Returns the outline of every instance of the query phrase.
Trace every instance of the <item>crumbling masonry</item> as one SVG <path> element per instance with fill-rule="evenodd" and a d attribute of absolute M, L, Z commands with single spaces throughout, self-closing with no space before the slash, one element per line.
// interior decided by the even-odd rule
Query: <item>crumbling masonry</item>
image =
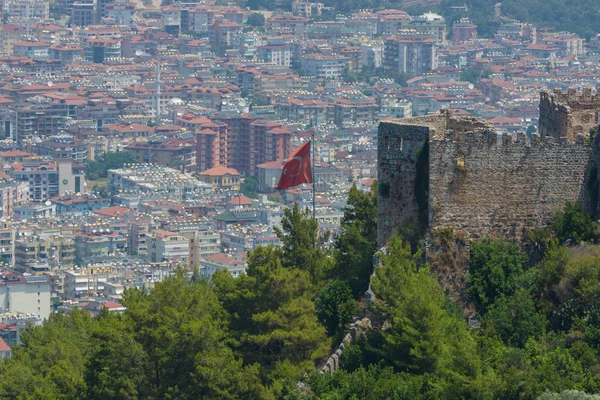
<path fill-rule="evenodd" d="M 579 203 L 595 217 L 598 211 L 600 149 L 598 137 L 589 130 L 597 124 L 598 97 L 586 88 L 580 97 L 571 89 L 566 96 L 557 91 L 552 95 L 542 91 L 540 107 L 540 135 L 534 134 L 530 142 L 522 132 L 515 137 L 497 135 L 494 127 L 482 119 L 453 117 L 450 112 L 445 110 L 438 114 L 380 123 L 378 139 L 378 243 L 383 247 L 398 226 L 409 223 L 426 230 L 447 227 L 462 231 L 469 240 L 488 236 L 520 241 L 528 229 L 548 226 L 555 211 L 563 208 L 565 202 Z"/>
<path fill-rule="evenodd" d="M 577 134 L 588 135 L 591 128 L 595 127 L 598 123 L 598 110 L 600 110 L 600 87 L 597 89 L 596 94 L 592 94 L 592 88 L 585 86 L 580 94 L 575 88 L 569 88 L 566 94 L 560 89 L 556 89 L 553 93 L 546 91 L 541 92 L 539 108 L 540 108 L 539 128 L 539 132 L 542 137 L 550 136 L 556 139 L 566 137 L 569 142 L 573 142 Z"/>

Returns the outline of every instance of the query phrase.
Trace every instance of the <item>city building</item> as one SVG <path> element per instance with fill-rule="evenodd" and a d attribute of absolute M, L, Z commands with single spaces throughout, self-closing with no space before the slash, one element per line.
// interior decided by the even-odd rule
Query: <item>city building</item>
<path fill-rule="evenodd" d="M 181 263 L 187 267 L 189 265 L 190 257 L 190 240 L 180 233 L 162 230 L 155 230 L 150 232 L 148 250 L 148 258 L 150 262 L 168 262 Z"/>
<path fill-rule="evenodd" d="M 19 25 L 13 24 L 3 24 L 0 29 L 0 53 L 3 55 L 13 55 L 13 47 L 15 42 L 20 41 L 26 39 L 27 35 L 27 29 Z"/>
<path fill-rule="evenodd" d="M 79 232 L 75 235 L 75 247 L 76 263 L 81 266 L 94 259 L 111 256 L 118 254 L 125 254 L 127 250 L 127 239 L 125 235 L 107 228 L 87 228 L 83 231 Z"/>
<path fill-rule="evenodd" d="M 92 25 L 95 21 L 95 0 L 77 0 L 72 4 L 71 11 L 71 17 L 70 21 L 73 26 L 86 27 Z"/>
<path fill-rule="evenodd" d="M 149 138 L 148 142 L 136 142 L 124 147 L 124 151 L 130 154 L 136 163 L 150 163 L 165 166 L 175 167 L 186 171 L 190 171 L 196 168 L 196 135 L 188 134 L 183 137 L 174 137 L 168 138 L 160 136 Z"/>
<path fill-rule="evenodd" d="M 136 4 L 127 0 L 118 0 L 111 3 L 106 4 L 105 7 L 106 16 L 111 19 L 116 23 L 126 25 L 131 25 L 134 18 L 136 14 Z"/>
<path fill-rule="evenodd" d="M 317 53 L 302 55 L 301 62 L 302 69 L 306 75 L 312 76 L 319 80 L 336 79 L 340 79 L 347 65 L 347 60 L 344 56 L 326 55 Z"/>
<path fill-rule="evenodd" d="M 283 43 L 272 42 L 265 45 L 258 46 L 258 60 L 268 63 L 272 63 L 288 67 L 292 66 L 291 65 L 291 60 L 292 54 L 290 45 Z"/>
<path fill-rule="evenodd" d="M 412 104 L 405 100 L 400 100 L 395 97 L 387 97 L 382 98 L 380 102 L 380 113 L 382 116 L 386 116 L 394 118 L 406 118 L 412 116 Z"/>
<path fill-rule="evenodd" d="M 189 175 L 172 168 L 158 166 L 147 164 L 133 164 L 126 168 L 108 171 L 109 186 L 109 190 L 117 192 L 121 191 L 128 192 L 152 193 L 158 196 L 164 196 L 163 199 L 181 202 L 188 199 L 200 198 L 211 191 L 211 186 Z"/>
<path fill-rule="evenodd" d="M 12 356 L 12 350 L 11 348 L 1 336 L 0 338 L 0 359 L 5 358 L 11 358 Z"/>
<path fill-rule="evenodd" d="M 405 39 L 393 36 L 385 39 L 384 64 L 384 70 L 388 76 L 396 76 L 401 75 L 410 78 L 424 74 L 437 68 L 437 46 L 435 40 L 431 39 Z"/>
<path fill-rule="evenodd" d="M 84 42 L 84 56 L 85 60 L 97 63 L 101 63 L 110 58 L 116 58 L 121 57 L 121 43 L 119 40 L 111 39 L 89 39 Z"/>
<path fill-rule="evenodd" d="M 29 196 L 29 186 L 28 182 L 18 181 L 12 179 L 4 178 L 0 180 L 0 218 L 13 219 L 14 215 L 15 207 L 21 206 L 30 201 Z"/>
<path fill-rule="evenodd" d="M 3 0 L 3 14 L 7 19 L 11 18 L 34 19 L 41 21 L 46 21 L 49 17 L 49 0 Z"/>
<path fill-rule="evenodd" d="M 49 201 L 43 203 L 30 203 L 19 206 L 14 207 L 14 214 L 13 214 L 15 221 L 21 221 L 25 222 L 29 220 L 42 219 L 52 218 L 56 216 L 56 206 Z"/>
<path fill-rule="evenodd" d="M 455 21 L 452 27 L 453 41 L 455 44 L 459 44 L 465 42 L 473 41 L 477 39 L 477 26 L 470 22 L 469 18 L 462 18 L 458 21 Z"/>
<path fill-rule="evenodd" d="M 15 163 L 11 165 L 10 175 L 17 181 L 27 182 L 29 185 L 29 198 L 35 202 L 42 202 L 47 201 L 54 197 L 61 196 L 67 192 L 76 193 L 80 193 L 85 192 L 84 166 L 67 161 L 23 161 L 25 162 Z"/>
<path fill-rule="evenodd" d="M 245 272 L 246 264 L 244 261 L 232 258 L 225 254 L 219 253 L 204 258 L 200 260 L 201 271 L 206 278 L 209 279 L 218 271 L 223 270 L 228 271 L 233 277 L 237 277 Z"/>
<path fill-rule="evenodd" d="M 25 143 L 25 148 L 32 153 L 41 156 L 51 157 L 53 159 L 70 159 L 75 162 L 84 163 L 87 159 L 87 147 L 83 141 L 79 139 L 75 139 L 70 135 L 58 135 L 46 140 L 38 141 L 34 140 Z"/>
<path fill-rule="evenodd" d="M 242 27 L 240 24 L 223 20 L 219 20 L 208 26 L 208 34 L 211 40 L 211 43 L 214 48 L 238 46 L 240 44 L 241 38 Z"/>
<path fill-rule="evenodd" d="M 232 168 L 228 168 L 224 166 L 218 166 L 201 172 L 197 174 L 199 181 L 211 184 L 212 188 L 215 189 L 239 191 L 240 187 L 240 175 L 238 171 Z"/>
<path fill-rule="evenodd" d="M 90 265 L 84 268 L 68 269 L 64 270 L 64 288 L 63 297 L 66 299 L 77 299 L 97 296 L 103 294 L 105 288 L 104 286 L 107 282 L 109 277 L 113 276 L 113 267 L 102 265 Z"/>
<path fill-rule="evenodd" d="M 69 268 L 73 266 L 75 262 L 75 243 L 74 238 L 60 235 L 44 238 L 37 236 L 31 236 L 20 238 L 15 240 L 15 248 L 14 252 L 15 266 L 16 270 L 33 275 L 39 275 L 48 272 L 37 268 L 41 263 L 51 270 L 62 268 Z"/>
<path fill-rule="evenodd" d="M 35 317 L 40 320 L 46 320 L 49 316 L 51 312 L 50 293 L 51 286 L 47 276 L 29 276 L 2 270 L 0 273 L 0 309 L 2 313 L 11 312 L 18 312 Z"/>

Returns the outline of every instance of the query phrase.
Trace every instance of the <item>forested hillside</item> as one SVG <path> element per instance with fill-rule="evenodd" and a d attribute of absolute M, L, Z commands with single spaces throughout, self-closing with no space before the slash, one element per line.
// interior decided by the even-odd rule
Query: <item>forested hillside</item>
<path fill-rule="evenodd" d="M 495 18 L 495 5 L 500 4 L 500 15 L 507 18 L 513 18 L 523 22 L 529 22 L 539 27 L 547 27 L 554 28 L 558 31 L 567 31 L 576 33 L 582 37 L 588 39 L 600 33 L 597 22 L 600 12 L 600 3 L 592 0 L 505 0 L 501 2 L 497 0 L 443 0 L 426 4 L 413 1 L 354 0 L 322 0 L 326 7 L 334 7 L 336 13 L 348 14 L 360 9 L 369 9 L 378 10 L 386 8 L 402 9 L 412 15 L 418 15 L 427 11 L 438 12 L 445 18 L 450 32 L 453 22 L 465 17 L 470 18 L 478 27 L 479 36 L 492 37 L 500 23 L 499 19 Z M 274 0 L 259 1 L 255 0 L 248 0 L 247 5 L 252 9 L 276 9 Z M 291 9 L 291 0 L 285 0 L 281 6 L 285 9 Z M 463 5 L 467 6 L 468 11 L 464 11 Z"/>
<path fill-rule="evenodd" d="M 500 23 L 494 20 L 494 5 L 501 2 L 500 9 L 501 16 L 516 19 L 523 22 L 529 22 L 539 27 L 549 27 L 554 28 L 558 31 L 567 31 L 579 34 L 581 37 L 588 38 L 599 33 L 597 19 L 600 14 L 600 3 L 590 0 L 507 0 L 500 2 L 495 0 L 442 0 L 439 11 L 446 19 L 450 23 L 462 17 L 468 16 L 478 27 L 479 33 L 485 36 L 491 36 Z M 468 13 L 461 9 L 453 9 L 452 6 L 461 6 L 466 4 L 468 8 Z"/>
<path fill-rule="evenodd" d="M 577 206 L 568 205 L 557 215 L 551 229 L 530 232 L 527 248 L 501 241 L 485 240 L 471 244 L 465 285 L 460 302 L 451 302 L 419 251 L 412 253 L 410 245 L 399 236 L 393 237 L 370 284 L 376 299 L 370 308 L 374 328 L 365 331 L 343 352 L 340 371 L 327 375 L 316 371 L 336 346 L 353 316 L 361 316 L 365 311 L 361 297 L 369 285 L 371 255 L 375 250 L 376 186 L 370 194 L 351 189 L 340 235 L 331 249 L 320 246 L 329 239 L 318 234 L 318 226 L 309 213 L 294 208 L 286 211 L 280 232 L 283 248 L 258 248 L 250 253 L 247 274 L 235 279 L 225 272 L 217 274 L 210 283 L 194 274 L 189 278 L 184 270 L 151 289 L 127 290 L 122 301 L 128 310 L 123 314 L 103 313 L 94 319 L 82 311 L 53 315 L 43 327 L 28 327 L 22 338 L 24 346 L 15 346 L 13 358 L 0 362 L 0 399 L 347 399 L 593 399 L 592 393 L 600 393 L 600 251 L 597 224 Z M 447 240 L 459 241 L 451 230 L 443 232 Z"/>

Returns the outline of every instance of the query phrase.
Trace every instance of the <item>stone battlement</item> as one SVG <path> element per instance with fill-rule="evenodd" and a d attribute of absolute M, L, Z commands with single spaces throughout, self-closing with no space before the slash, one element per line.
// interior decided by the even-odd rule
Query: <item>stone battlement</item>
<path fill-rule="evenodd" d="M 545 91 L 540 92 L 540 105 L 539 132 L 542 137 L 549 136 L 556 138 L 566 137 L 568 141 L 573 141 L 577 134 L 588 135 L 591 128 L 598 124 L 598 112 L 600 109 L 600 87 L 597 88 L 594 94 L 591 87 L 584 87 L 580 92 L 575 88 L 571 88 L 565 93 L 560 89 L 555 89 L 553 92 Z"/>
<path fill-rule="evenodd" d="M 560 105 L 567 106 L 573 109 L 584 108 L 598 108 L 600 105 L 600 85 L 596 89 L 596 93 L 593 93 L 593 89 L 588 86 L 582 88 L 581 93 L 575 88 L 569 88 L 565 94 L 561 88 L 555 89 L 551 92 L 547 90 L 542 90 L 540 94 L 540 101 L 548 101 L 554 105 Z"/>
<path fill-rule="evenodd" d="M 495 129 L 483 120 L 455 118 L 445 112 L 429 116 L 382 122 L 379 127 L 378 144 L 378 242 L 383 247 L 396 228 L 408 222 L 414 224 L 424 233 L 428 229 L 451 227 L 464 232 L 469 240 L 488 236 L 520 241 L 528 229 L 544 227 L 549 224 L 555 212 L 563 208 L 566 202 L 578 203 L 596 216 L 598 208 L 598 200 L 600 152 L 597 138 L 579 132 L 570 137 L 534 134 L 530 142 L 521 131 L 514 138 L 508 135 L 497 135 Z"/>
<path fill-rule="evenodd" d="M 396 123 L 400 123 L 404 125 L 428 126 L 430 131 L 430 137 L 433 139 L 443 137 L 445 133 L 450 130 L 456 133 L 463 133 L 483 129 L 494 130 L 494 126 L 487 121 L 479 118 L 465 117 L 454 117 L 452 111 L 448 109 L 442 109 L 437 113 L 424 116 L 409 117 L 402 119 L 389 119 L 385 122 Z"/>

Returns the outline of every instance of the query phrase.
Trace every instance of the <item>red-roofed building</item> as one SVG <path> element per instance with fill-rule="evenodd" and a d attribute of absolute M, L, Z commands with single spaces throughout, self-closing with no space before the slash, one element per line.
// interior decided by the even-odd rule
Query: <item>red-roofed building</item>
<path fill-rule="evenodd" d="M 239 260 L 222 253 L 212 255 L 200 260 L 201 271 L 207 279 L 210 279 L 214 273 L 220 270 L 227 270 L 232 276 L 236 277 L 244 273 L 246 265 L 244 261 Z"/>
<path fill-rule="evenodd" d="M 161 140 L 151 140 L 147 142 L 136 142 L 129 145 L 124 148 L 127 153 L 131 154 L 135 162 L 140 163 L 151 163 L 163 166 L 167 166 L 181 168 L 188 171 L 196 168 L 196 137 L 194 136 L 185 139 L 174 137 Z"/>
<path fill-rule="evenodd" d="M 208 33 L 213 46 L 217 47 L 226 46 L 237 46 L 240 41 L 242 29 L 242 26 L 238 23 L 221 20 L 219 20 L 208 26 Z"/>
<path fill-rule="evenodd" d="M 241 195 L 240 196 L 236 196 L 230 199 L 227 203 L 226 209 L 231 210 L 231 209 L 240 208 L 250 208 L 252 205 L 252 199 L 248 197 Z"/>
<path fill-rule="evenodd" d="M 11 358 L 12 354 L 12 350 L 11 348 L 1 336 L 0 339 L 0 358 Z"/>
<path fill-rule="evenodd" d="M 25 38 L 27 34 L 27 29 L 19 25 L 11 24 L 2 24 L 0 31 L 0 53 L 3 55 L 13 55 L 13 47 L 14 43 Z"/>
<path fill-rule="evenodd" d="M 112 218 L 113 217 L 122 217 L 131 215 L 135 212 L 131 209 L 126 207 L 118 206 L 109 207 L 94 211 L 94 214 L 100 215 L 100 216 Z"/>
<path fill-rule="evenodd" d="M 232 168 L 228 168 L 224 166 L 218 166 L 204 171 L 198 174 L 198 177 L 200 181 L 211 184 L 213 189 L 219 188 L 222 189 L 230 189 L 238 192 L 240 188 L 240 175 L 238 171 Z"/>

